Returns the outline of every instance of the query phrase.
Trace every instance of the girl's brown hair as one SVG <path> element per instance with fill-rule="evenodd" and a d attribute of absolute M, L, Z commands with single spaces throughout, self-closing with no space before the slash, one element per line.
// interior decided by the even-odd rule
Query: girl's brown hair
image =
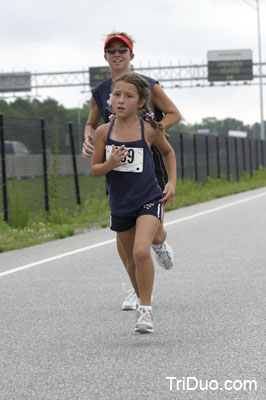
<path fill-rule="evenodd" d="M 139 75 L 135 73 L 128 73 L 120 76 L 115 79 L 112 83 L 112 92 L 117 82 L 122 81 L 132 84 L 136 87 L 138 94 L 140 100 L 145 100 L 143 107 L 138 111 L 146 113 L 144 119 L 151 124 L 152 127 L 161 131 L 164 135 L 168 135 L 167 134 L 162 124 L 154 120 L 153 115 L 152 117 L 151 107 L 150 90 L 148 82 L 144 78 Z"/>

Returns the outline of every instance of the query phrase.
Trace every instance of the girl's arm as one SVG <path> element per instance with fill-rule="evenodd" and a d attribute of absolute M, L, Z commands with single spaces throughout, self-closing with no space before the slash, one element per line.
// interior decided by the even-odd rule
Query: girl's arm
<path fill-rule="evenodd" d="M 105 154 L 106 138 L 109 124 L 105 124 L 97 128 L 95 132 L 94 145 L 94 150 L 92 160 L 92 175 L 96 177 L 100 177 L 105 175 L 113 169 L 121 165 L 128 164 L 122 161 L 127 155 L 127 151 L 124 145 L 121 146 L 116 149 L 114 145 L 112 145 L 112 152 L 108 160 L 104 161 Z"/>
<path fill-rule="evenodd" d="M 161 153 L 162 154 L 164 163 L 167 171 L 168 177 L 168 182 L 165 187 L 163 192 L 164 196 L 160 201 L 165 203 L 166 206 L 168 203 L 173 204 L 174 200 L 176 185 L 177 181 L 176 168 L 176 159 L 174 150 L 165 137 L 162 132 L 158 131 L 158 129 L 153 129 L 152 136 L 152 142 Z"/>
<path fill-rule="evenodd" d="M 160 110 L 165 114 L 163 118 L 160 122 L 163 126 L 166 131 L 176 123 L 180 121 L 181 117 L 180 113 L 178 109 L 172 101 L 166 94 L 159 84 L 155 83 L 157 84 L 154 84 L 151 90 L 151 99 L 153 104 Z"/>

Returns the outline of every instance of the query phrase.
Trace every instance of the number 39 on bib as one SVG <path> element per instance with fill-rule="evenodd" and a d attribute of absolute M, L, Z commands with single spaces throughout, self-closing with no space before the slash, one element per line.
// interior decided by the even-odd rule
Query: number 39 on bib
<path fill-rule="evenodd" d="M 127 148 L 128 154 L 122 161 L 128 163 L 115 168 L 112 170 L 123 172 L 128 172 L 141 173 L 143 170 L 143 148 Z M 112 147 L 111 145 L 107 145 L 105 146 L 106 154 L 106 160 L 108 160 L 109 159 L 112 152 Z"/>

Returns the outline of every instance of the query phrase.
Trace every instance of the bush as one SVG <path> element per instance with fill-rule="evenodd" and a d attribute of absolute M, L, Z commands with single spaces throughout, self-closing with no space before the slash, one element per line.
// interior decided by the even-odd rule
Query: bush
<path fill-rule="evenodd" d="M 12 192 L 10 200 L 10 225 L 15 228 L 19 229 L 23 229 L 28 224 L 30 211 L 29 203 L 28 202 L 25 198 L 23 194 L 19 189 L 17 181 L 13 179 L 12 182 Z"/>

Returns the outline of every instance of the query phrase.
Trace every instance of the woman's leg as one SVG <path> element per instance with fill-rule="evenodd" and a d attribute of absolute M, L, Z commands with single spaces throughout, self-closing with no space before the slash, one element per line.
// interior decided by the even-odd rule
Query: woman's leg
<path fill-rule="evenodd" d="M 164 227 L 163 223 L 164 221 L 164 217 L 165 207 L 163 204 L 163 218 L 161 224 L 160 224 L 156 233 L 153 239 L 153 240 L 152 244 L 157 245 L 159 245 L 163 243 L 166 239 L 167 234 Z"/>
<path fill-rule="evenodd" d="M 163 268 L 167 270 L 169 270 L 173 268 L 174 264 L 174 260 L 172 248 L 166 243 L 166 238 L 167 234 L 164 227 L 163 222 L 162 222 L 159 227 L 155 235 L 152 243 L 152 247 L 156 254 L 156 258 L 159 265 Z M 165 206 L 163 206 L 163 209 L 165 209 Z"/>
<path fill-rule="evenodd" d="M 135 226 L 130 229 L 126 231 L 118 232 L 117 233 L 117 245 L 120 256 L 124 264 L 128 274 L 133 287 L 135 291 L 137 296 L 139 297 L 139 292 L 135 274 L 135 262 L 133 256 L 133 250 L 134 246 L 135 236 L 136 227 Z"/>
<path fill-rule="evenodd" d="M 119 238 L 118 232 L 116 238 L 117 248 L 118 252 L 122 262 L 123 262 L 123 264 L 126 270 L 127 270 L 127 260 L 123 247 L 121 243 L 120 236 Z"/>
<path fill-rule="evenodd" d="M 140 299 L 140 304 L 148 307 L 151 303 L 151 298 L 154 280 L 154 268 L 153 261 L 151 255 L 151 246 L 152 242 L 160 224 L 160 220 L 156 217 L 152 215 L 142 215 L 137 218 L 136 226 L 135 239 L 133 253 L 136 269 L 135 275 Z"/>
<path fill-rule="evenodd" d="M 164 228 L 163 221 L 159 226 L 159 227 L 154 237 L 152 244 L 157 245 L 162 244 L 166 239 L 167 234 Z"/>

